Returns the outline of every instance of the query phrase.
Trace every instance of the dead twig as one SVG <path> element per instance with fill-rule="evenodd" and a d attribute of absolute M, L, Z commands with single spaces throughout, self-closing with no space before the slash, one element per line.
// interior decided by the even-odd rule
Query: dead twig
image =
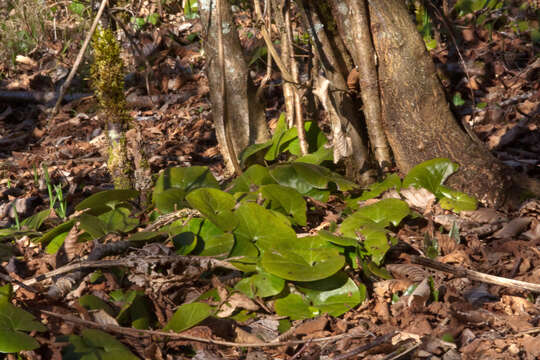
<path fill-rule="evenodd" d="M 465 277 L 473 280 L 495 285 L 523 290 L 527 290 L 540 293 L 540 284 L 536 284 L 522 281 L 495 276 L 471 270 L 460 268 L 440 262 L 423 257 L 412 255 L 409 258 L 412 263 L 420 265 L 441 271 L 453 274 L 459 277 Z"/>
<path fill-rule="evenodd" d="M 294 83 L 293 78 L 286 67 L 274 46 L 270 35 L 263 25 L 261 28 L 261 34 L 266 44 L 268 50 L 271 54 L 273 58 L 281 73 L 283 80 L 287 82 Z M 264 22 L 263 16 L 261 11 L 260 0 L 254 0 L 254 7 L 256 15 L 259 21 Z"/>
<path fill-rule="evenodd" d="M 371 342 L 365 345 L 356 348 L 348 352 L 335 357 L 331 360 L 343 360 L 352 358 L 356 358 L 357 355 L 368 350 L 385 343 L 390 341 L 397 332 L 392 332 L 378 337 Z"/>
<path fill-rule="evenodd" d="M 54 108 L 51 113 L 51 117 L 57 114 L 59 108 L 63 98 L 73 79 L 76 72 L 77 71 L 87 47 L 97 27 L 99 21 L 107 4 L 107 0 L 102 0 L 99 8 L 95 18 L 90 29 L 78 54 L 74 64 L 65 82 L 61 87 L 59 95 Z"/>
<path fill-rule="evenodd" d="M 113 260 L 105 260 L 83 261 L 66 265 L 54 270 L 27 280 L 23 281 L 24 285 L 29 286 L 54 277 L 63 274 L 95 268 L 103 268 L 123 266 L 124 267 L 134 267 L 141 263 L 159 263 L 182 262 L 188 264 L 195 263 L 200 266 L 206 268 L 213 268 L 218 267 L 227 268 L 233 270 L 237 270 L 234 266 L 225 261 L 215 259 L 207 257 L 174 255 L 172 256 L 151 256 L 143 257 L 136 255 Z"/>
<path fill-rule="evenodd" d="M 282 342 L 252 343 L 239 343 L 202 338 L 178 333 L 155 330 L 145 330 L 123 327 L 115 325 L 101 324 L 92 321 L 81 319 L 71 315 L 54 313 L 46 310 L 41 310 L 42 313 L 51 316 L 62 319 L 67 322 L 94 327 L 110 332 L 136 337 L 147 336 L 162 336 L 167 338 L 185 340 L 217 345 L 233 347 L 248 347 L 252 348 L 263 347 L 274 347 L 295 345 L 309 343 L 331 342 L 340 340 L 346 338 L 354 338 L 364 336 L 359 334 L 353 334 L 345 333 L 337 335 L 311 339 L 286 341 Z"/>

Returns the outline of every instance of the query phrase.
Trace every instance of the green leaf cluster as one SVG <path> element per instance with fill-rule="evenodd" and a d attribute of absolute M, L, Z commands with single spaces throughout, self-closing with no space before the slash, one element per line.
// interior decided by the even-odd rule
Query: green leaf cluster
<path fill-rule="evenodd" d="M 393 188 L 398 191 L 402 188 L 414 187 L 415 188 L 423 188 L 434 194 L 437 198 L 442 208 L 457 212 L 469 210 L 475 210 L 477 207 L 477 199 L 466 194 L 449 188 L 443 185 L 449 176 L 458 170 L 459 165 L 445 158 L 436 158 L 417 165 L 409 171 L 405 178 L 401 181 L 397 175 L 393 174 L 389 175 L 384 181 L 378 183 L 372 184 L 368 190 L 363 192 L 359 198 L 348 202 L 351 208 L 356 209 L 355 201 L 360 200 L 367 200 L 378 196 L 384 192 Z"/>
<path fill-rule="evenodd" d="M 314 123 L 309 121 L 305 123 L 306 140 L 308 144 L 308 148 L 309 154 L 301 156 L 300 144 L 298 137 L 297 127 L 287 128 L 285 117 L 285 113 L 282 113 L 279 118 L 273 135 L 271 139 L 264 143 L 254 144 L 246 148 L 242 153 L 240 157 L 242 163 L 246 164 L 250 160 L 254 158 L 259 154 L 265 161 L 270 162 L 277 160 L 281 154 L 288 153 L 294 157 L 295 161 L 316 164 L 320 164 L 326 161 L 333 161 L 332 149 L 325 147 L 327 138 L 318 126 Z"/>
<path fill-rule="evenodd" d="M 45 326 L 35 319 L 33 315 L 26 311 L 20 308 L 15 306 L 9 302 L 11 291 L 11 285 L 7 284 L 0 288 L 0 353 L 13 353 L 26 350 L 32 350 L 38 348 L 39 344 L 34 338 L 27 334 L 27 332 L 36 331 L 42 332 L 47 330 Z"/>

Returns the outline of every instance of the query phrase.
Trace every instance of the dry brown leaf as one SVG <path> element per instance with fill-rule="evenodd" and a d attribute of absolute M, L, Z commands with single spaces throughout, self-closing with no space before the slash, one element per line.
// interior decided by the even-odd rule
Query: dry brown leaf
<path fill-rule="evenodd" d="M 437 239 L 440 248 L 443 255 L 447 255 L 453 252 L 457 248 L 458 244 L 457 244 L 455 239 L 447 235 L 449 234 L 444 234 L 436 232 L 435 236 Z"/>
<path fill-rule="evenodd" d="M 457 250 L 447 255 L 443 256 L 438 259 L 440 262 L 447 263 L 451 263 L 458 264 L 464 266 L 469 265 L 470 263 L 470 258 L 468 254 L 464 251 L 462 250 Z"/>
<path fill-rule="evenodd" d="M 310 334 L 324 330 L 328 323 L 328 316 L 320 316 L 319 318 L 307 320 L 305 321 L 294 329 L 293 333 L 299 335 Z"/>
<path fill-rule="evenodd" d="M 420 283 L 409 297 L 408 300 L 407 305 L 413 309 L 413 310 L 418 312 L 422 310 L 430 296 L 431 290 L 429 285 L 428 278 L 424 278 L 421 283 Z"/>
<path fill-rule="evenodd" d="M 80 256 L 79 251 L 82 245 L 78 243 L 79 229 L 79 223 L 76 223 L 70 230 L 67 235 L 64 241 L 63 246 L 68 261 L 72 260 L 76 257 Z"/>
<path fill-rule="evenodd" d="M 520 340 L 525 352 L 532 358 L 536 358 L 536 359 L 540 358 L 540 336 L 538 335 L 534 336 L 524 335 L 523 339 Z"/>
<path fill-rule="evenodd" d="M 244 343 L 251 343 L 256 344 L 264 342 L 256 336 L 246 331 L 239 327 L 236 327 L 235 330 L 236 333 L 236 337 L 235 342 Z"/>
<path fill-rule="evenodd" d="M 119 324 L 117 320 L 102 309 L 100 309 L 96 311 L 91 312 L 94 318 L 94 321 L 100 324 L 105 325 L 110 325 L 119 326 Z"/>
<path fill-rule="evenodd" d="M 405 200 L 409 206 L 421 209 L 423 212 L 430 209 L 432 205 L 436 199 L 435 195 L 429 191 L 423 188 L 415 189 L 414 187 L 410 187 L 406 189 L 401 189 L 400 193 L 405 199 Z"/>
<path fill-rule="evenodd" d="M 374 309 L 374 310 L 377 315 L 378 319 L 379 319 L 383 321 L 388 321 L 390 318 L 390 313 L 389 309 L 388 304 L 387 302 L 382 300 L 383 299 L 377 299 Z"/>
<path fill-rule="evenodd" d="M 518 217 L 505 224 L 502 229 L 499 230 L 492 235 L 495 238 L 511 238 L 515 237 L 522 232 L 528 227 L 531 222 L 531 218 L 525 217 Z"/>
<path fill-rule="evenodd" d="M 399 292 L 403 292 L 413 284 L 413 281 L 406 279 L 393 279 L 380 281 L 374 283 L 374 293 L 377 298 L 389 298 L 393 294 Z"/>
<path fill-rule="evenodd" d="M 385 266 L 392 274 L 395 277 L 401 279 L 407 279 L 414 282 L 418 282 L 423 280 L 427 275 L 423 267 L 418 265 L 410 264 L 389 264 Z"/>
<path fill-rule="evenodd" d="M 540 240 L 540 222 L 535 219 L 532 222 L 531 228 L 526 232 L 522 233 L 523 236 L 532 241 L 536 241 Z"/>
<path fill-rule="evenodd" d="M 506 220 L 506 216 L 502 213 L 492 208 L 480 208 L 474 211 L 463 211 L 459 213 L 467 219 L 479 223 L 491 223 L 491 224 L 500 222 Z"/>
<path fill-rule="evenodd" d="M 251 311 L 255 311 L 259 310 L 259 306 L 244 294 L 240 293 L 234 293 L 223 303 L 216 315 L 218 317 L 223 318 L 227 317 L 231 315 L 239 308 L 245 309 Z"/>

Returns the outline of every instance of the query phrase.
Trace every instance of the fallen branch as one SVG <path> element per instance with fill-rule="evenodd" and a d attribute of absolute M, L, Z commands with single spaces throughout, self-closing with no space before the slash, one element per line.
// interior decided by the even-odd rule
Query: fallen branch
<path fill-rule="evenodd" d="M 523 290 L 527 290 L 540 293 L 540 284 L 536 284 L 522 281 L 495 276 L 471 270 L 460 268 L 440 262 L 423 257 L 413 255 L 409 256 L 412 263 L 420 265 L 441 271 L 453 274 L 459 277 L 465 277 L 473 280 L 495 285 Z"/>
<path fill-rule="evenodd" d="M 252 348 L 263 347 L 269 347 L 288 346 L 309 343 L 331 342 L 347 338 L 356 338 L 364 336 L 364 334 L 359 334 L 345 333 L 337 335 L 325 337 L 301 340 L 297 340 L 278 342 L 256 343 L 240 343 L 202 338 L 178 333 L 153 330 L 145 330 L 123 327 L 114 325 L 102 324 L 95 322 L 78 318 L 67 314 L 60 314 L 44 310 L 41 310 L 42 313 L 51 316 L 62 319 L 67 322 L 94 327 L 110 332 L 136 337 L 147 336 L 161 336 L 173 339 L 187 340 L 192 341 L 216 345 L 235 347 L 248 347 Z"/>
<path fill-rule="evenodd" d="M 165 95 L 136 95 L 135 93 L 129 94 L 126 98 L 126 102 L 129 108 L 143 108 L 141 107 L 153 108 L 156 104 L 160 105 L 166 103 L 172 104 L 181 103 L 198 94 L 195 89 L 189 89 L 187 90 L 182 90 L 178 93 Z M 34 103 L 43 104 L 48 107 L 52 106 L 58 98 L 58 93 L 51 91 L 46 92 L 30 91 L 0 91 L 0 102 L 5 103 L 20 103 L 25 104 Z M 93 97 L 94 95 L 90 93 L 72 93 L 64 96 L 63 101 L 67 103 L 74 101 Z"/>
<path fill-rule="evenodd" d="M 225 261 L 215 259 L 207 257 L 195 256 L 166 255 L 162 256 L 145 256 L 135 255 L 113 260 L 91 260 L 78 262 L 63 266 L 59 268 L 24 281 L 23 284 L 29 286 L 54 277 L 59 275 L 96 268 L 105 268 L 122 266 L 123 267 L 135 267 L 142 263 L 159 263 L 161 264 L 177 262 L 181 262 L 185 264 L 196 264 L 204 268 L 209 269 L 217 267 L 227 268 L 233 270 L 237 270 L 234 266 Z"/>

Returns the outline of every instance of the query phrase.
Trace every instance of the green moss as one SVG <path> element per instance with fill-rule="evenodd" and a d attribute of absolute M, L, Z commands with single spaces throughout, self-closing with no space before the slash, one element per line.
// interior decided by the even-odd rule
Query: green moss
<path fill-rule="evenodd" d="M 127 189 L 132 188 L 132 181 L 133 167 L 127 153 L 127 143 L 124 132 L 128 129 L 131 119 L 127 111 L 126 100 L 124 93 L 124 65 L 120 55 L 120 44 L 115 40 L 112 30 L 99 28 L 94 35 L 92 41 L 94 52 L 94 61 L 90 70 L 91 83 L 101 109 L 107 121 L 109 130 L 113 129 L 118 132 L 118 139 L 110 139 L 108 166 L 114 185 L 116 189 Z"/>
<path fill-rule="evenodd" d="M 99 104 L 107 116 L 112 116 L 112 121 L 117 121 L 121 122 L 125 120 L 126 110 L 126 101 L 124 93 L 124 65 L 120 55 L 120 45 L 116 40 L 112 31 L 108 29 L 103 29 L 99 28 L 96 32 L 93 37 L 92 43 L 94 51 L 94 61 L 91 67 L 90 72 L 92 87 L 98 99 Z"/>

